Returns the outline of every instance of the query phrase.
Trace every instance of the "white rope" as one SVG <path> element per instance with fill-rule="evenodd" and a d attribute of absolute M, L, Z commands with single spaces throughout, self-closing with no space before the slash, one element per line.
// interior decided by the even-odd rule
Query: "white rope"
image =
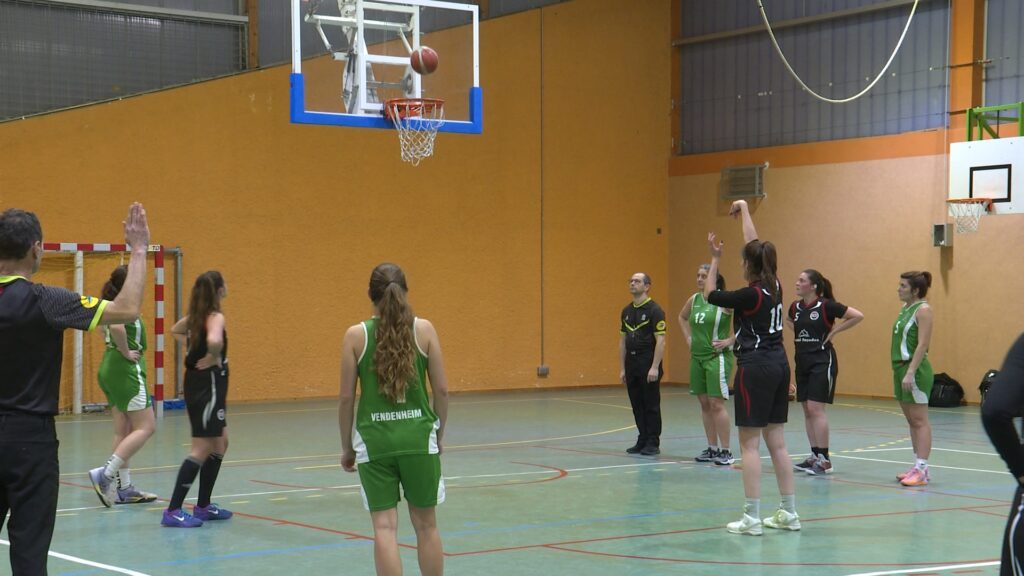
<path fill-rule="evenodd" d="M 762 17 L 774 48 L 782 60 L 785 67 L 802 88 L 816 98 L 825 102 L 836 104 L 850 102 L 859 98 L 871 90 L 874 86 L 883 76 L 895 58 L 908 31 L 917 7 L 919 0 L 915 0 L 906 24 L 893 52 L 881 71 L 869 85 L 856 95 L 843 99 L 832 99 L 818 94 L 804 83 L 791 66 L 780 48 L 765 12 L 762 0 L 756 0 Z"/>

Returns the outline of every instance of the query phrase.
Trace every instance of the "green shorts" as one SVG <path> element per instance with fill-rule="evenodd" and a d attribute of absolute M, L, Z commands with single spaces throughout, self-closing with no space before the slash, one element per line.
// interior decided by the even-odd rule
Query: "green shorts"
<path fill-rule="evenodd" d="M 100 387 L 108 399 L 109 405 L 115 407 L 122 412 L 142 410 L 150 407 L 151 403 L 146 381 L 146 364 L 144 356 L 140 356 L 138 363 L 132 363 L 121 355 L 119 351 L 111 349 L 106 349 L 98 372 L 98 379 Z"/>
<path fill-rule="evenodd" d="M 914 377 L 915 382 L 910 392 L 904 392 L 902 382 L 910 363 L 897 363 L 893 365 L 894 382 L 894 396 L 900 402 L 907 403 L 928 404 L 934 380 L 933 371 L 929 361 L 925 359 L 915 372 Z"/>
<path fill-rule="evenodd" d="M 445 501 L 445 486 L 441 470 L 439 454 L 417 454 L 382 458 L 359 464 L 358 468 L 364 505 L 366 509 L 372 512 L 395 508 L 400 500 L 399 485 L 402 487 L 406 501 L 413 506 L 420 508 L 433 507 Z"/>
<path fill-rule="evenodd" d="M 730 354 L 718 354 L 709 358 L 691 358 L 690 371 L 690 393 L 694 395 L 706 394 L 713 397 L 719 397 L 725 399 L 729 399 L 729 390 L 728 381 L 734 362 L 734 356 Z"/>

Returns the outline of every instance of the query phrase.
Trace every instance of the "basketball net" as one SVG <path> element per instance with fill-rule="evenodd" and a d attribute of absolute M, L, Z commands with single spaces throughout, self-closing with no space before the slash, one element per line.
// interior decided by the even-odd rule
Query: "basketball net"
<path fill-rule="evenodd" d="M 433 154 L 436 135 L 438 130 L 444 123 L 444 101 L 437 99 L 415 98 L 388 99 L 384 106 L 385 117 L 393 123 L 399 135 L 402 160 L 416 166 L 425 158 Z"/>
<path fill-rule="evenodd" d="M 951 199 L 946 201 L 949 208 L 950 214 L 954 219 L 956 224 L 956 232 L 959 234 L 967 234 L 977 232 L 981 218 L 987 211 L 991 210 L 991 199 L 987 198 L 964 198 L 960 199 Z"/>

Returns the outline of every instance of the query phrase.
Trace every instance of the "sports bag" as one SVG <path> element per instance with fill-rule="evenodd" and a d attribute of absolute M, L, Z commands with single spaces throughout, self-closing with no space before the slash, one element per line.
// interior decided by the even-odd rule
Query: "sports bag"
<path fill-rule="evenodd" d="M 964 391 L 961 385 L 954 379 L 945 373 L 940 373 L 934 375 L 934 384 L 929 399 L 929 406 L 936 407 L 955 407 L 960 406 L 964 396 Z"/>

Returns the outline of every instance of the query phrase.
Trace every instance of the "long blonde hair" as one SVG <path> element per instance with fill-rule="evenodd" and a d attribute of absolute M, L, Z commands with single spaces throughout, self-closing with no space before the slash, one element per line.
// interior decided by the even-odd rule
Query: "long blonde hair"
<path fill-rule="evenodd" d="M 415 374 L 415 358 L 416 348 L 413 329 L 414 314 L 406 299 L 408 289 L 404 273 L 399 266 L 389 263 L 382 263 L 375 268 L 371 274 L 369 285 L 369 297 L 377 308 L 380 316 L 375 329 L 376 347 L 374 359 L 380 393 L 394 403 L 401 403 L 405 401 L 406 391 Z"/>

